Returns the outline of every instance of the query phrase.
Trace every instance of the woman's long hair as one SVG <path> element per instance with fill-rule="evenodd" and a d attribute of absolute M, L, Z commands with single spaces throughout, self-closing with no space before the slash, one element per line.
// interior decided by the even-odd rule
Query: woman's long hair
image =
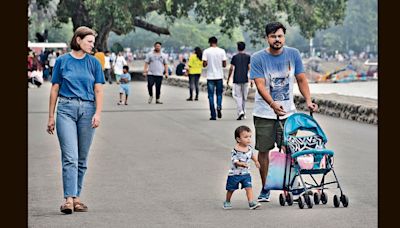
<path fill-rule="evenodd" d="M 197 47 L 195 47 L 194 51 L 199 60 L 202 60 L 202 52 L 201 48 Z"/>

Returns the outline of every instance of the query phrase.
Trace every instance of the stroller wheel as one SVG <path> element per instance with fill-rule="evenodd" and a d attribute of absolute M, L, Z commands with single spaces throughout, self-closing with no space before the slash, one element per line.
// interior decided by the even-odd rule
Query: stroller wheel
<path fill-rule="evenodd" d="M 302 198 L 304 197 L 300 196 L 298 199 L 298 205 L 300 209 L 303 209 L 304 207 L 304 203 Z"/>
<path fill-rule="evenodd" d="M 321 195 L 320 199 L 323 204 L 326 204 L 328 201 L 328 195 L 324 192 L 322 192 Z"/>
<path fill-rule="evenodd" d="M 321 195 L 317 192 L 315 192 L 314 195 L 314 201 L 315 205 L 318 205 L 319 204 L 321 199 Z"/>
<path fill-rule="evenodd" d="M 285 199 L 282 193 L 279 195 L 279 202 L 281 206 L 284 206 L 285 204 Z"/>
<path fill-rule="evenodd" d="M 337 195 L 334 195 L 333 201 L 334 205 L 336 208 L 339 207 L 340 203 L 339 198 Z"/>
<path fill-rule="evenodd" d="M 286 196 L 286 201 L 289 206 L 292 206 L 293 204 L 293 200 L 294 202 L 293 198 L 293 194 L 290 192 L 288 192 Z"/>
<path fill-rule="evenodd" d="M 342 194 L 340 198 L 341 201 L 344 207 L 347 207 L 349 202 L 349 200 L 347 196 L 343 194 Z"/>
<path fill-rule="evenodd" d="M 311 199 L 310 195 L 306 194 L 303 195 L 303 196 L 305 200 L 305 204 L 306 203 L 308 208 L 312 208 L 313 206 L 313 201 Z"/>

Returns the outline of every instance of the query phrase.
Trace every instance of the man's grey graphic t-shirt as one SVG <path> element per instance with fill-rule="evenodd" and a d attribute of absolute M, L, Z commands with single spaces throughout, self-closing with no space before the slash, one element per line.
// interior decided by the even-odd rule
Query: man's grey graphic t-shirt
<path fill-rule="evenodd" d="M 265 83 L 266 89 L 270 94 L 275 102 L 279 103 L 287 113 L 287 114 L 281 118 L 286 118 L 296 112 L 293 96 L 293 87 L 296 74 L 297 75 L 304 72 L 304 69 L 299 51 L 297 49 L 288 47 L 283 47 L 283 52 L 279 55 L 272 55 L 264 49 L 255 53 L 251 56 L 250 77 L 251 79 L 260 78 L 265 78 L 266 84 Z M 258 117 L 272 119 L 276 119 L 276 115 L 272 108 L 271 108 L 256 90 L 254 110 L 253 115 Z"/>
<path fill-rule="evenodd" d="M 163 53 L 161 53 L 161 52 L 157 54 L 152 51 L 146 55 L 145 62 L 149 64 L 148 75 L 161 76 L 163 77 L 165 68 L 164 65 L 167 64 L 167 56 Z"/>

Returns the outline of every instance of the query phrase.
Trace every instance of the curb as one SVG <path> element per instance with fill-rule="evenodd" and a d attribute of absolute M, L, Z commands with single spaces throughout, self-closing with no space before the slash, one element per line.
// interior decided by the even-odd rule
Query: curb
<path fill-rule="evenodd" d="M 313 94 L 313 100 L 319 107 L 319 114 L 351 120 L 359 122 L 377 125 L 378 123 L 378 113 L 377 100 L 366 98 L 362 98 L 333 94 Z M 164 79 L 163 83 L 171 86 L 188 87 L 188 77 L 169 76 L 168 79 Z M 303 97 L 299 95 L 295 95 L 294 100 L 297 109 L 305 111 L 308 110 L 305 104 L 305 101 Z M 248 98 L 249 101 L 254 102 L 255 89 L 250 87 Z M 207 91 L 207 83 L 203 81 L 199 81 L 199 89 L 202 91 Z M 224 95 L 232 97 L 232 92 L 230 88 L 227 89 L 224 83 Z M 134 77 L 138 80 L 144 80 L 144 77 L 140 75 L 142 77 Z"/>

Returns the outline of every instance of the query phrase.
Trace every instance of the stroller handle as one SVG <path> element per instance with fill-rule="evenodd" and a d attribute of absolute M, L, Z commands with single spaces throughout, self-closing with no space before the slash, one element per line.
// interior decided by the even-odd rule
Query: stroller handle
<path fill-rule="evenodd" d="M 310 110 L 309 112 L 311 117 L 313 117 L 313 110 Z M 277 120 L 279 121 L 280 119 L 279 115 L 275 115 L 277 116 Z"/>

